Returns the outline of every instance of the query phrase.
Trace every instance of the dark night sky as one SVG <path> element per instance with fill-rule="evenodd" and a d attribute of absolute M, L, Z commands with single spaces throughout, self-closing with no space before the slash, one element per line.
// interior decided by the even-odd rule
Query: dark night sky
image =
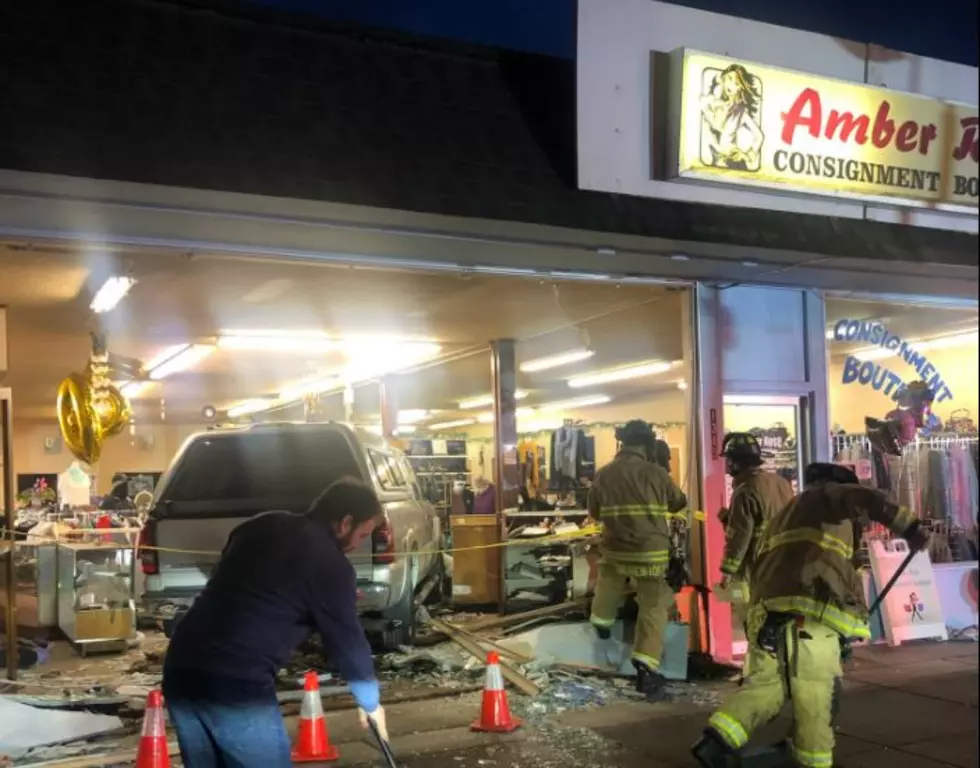
<path fill-rule="evenodd" d="M 537 52 L 567 58 L 575 56 L 575 0 L 241 0 L 252 4 L 312 14 L 335 21 L 353 22 L 429 36 L 448 38 L 479 44 Z M 902 0 L 669 0 L 673 3 L 886 46 L 893 49 L 978 66 L 978 0 L 936 0 L 932 2 Z"/>

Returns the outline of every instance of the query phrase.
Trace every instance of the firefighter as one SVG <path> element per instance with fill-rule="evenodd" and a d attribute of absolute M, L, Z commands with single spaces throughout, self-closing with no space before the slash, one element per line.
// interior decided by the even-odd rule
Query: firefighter
<path fill-rule="evenodd" d="M 722 453 L 726 461 L 726 471 L 733 479 L 733 492 L 730 506 L 723 521 L 726 534 L 725 551 L 721 567 L 722 577 L 721 586 L 726 589 L 731 588 L 742 595 L 733 608 L 739 611 L 742 625 L 745 620 L 745 608 L 749 601 L 749 584 L 753 560 L 758 543 L 771 518 L 789 504 L 795 495 L 789 482 L 777 474 L 762 471 L 763 460 L 761 447 L 755 437 L 748 433 L 730 433 L 724 440 Z"/>
<path fill-rule="evenodd" d="M 871 638 L 862 582 L 854 562 L 863 526 L 876 521 L 907 540 L 915 552 L 928 546 L 928 533 L 909 510 L 890 503 L 882 492 L 859 485 L 854 472 L 833 464 L 811 464 L 805 472 L 806 490 L 772 520 L 759 546 L 752 574 L 752 603 L 749 613 L 749 673 L 742 687 L 712 715 L 702 738 L 692 747 L 694 756 L 704 768 L 722 768 L 733 763 L 748 766 L 793 764 L 807 768 L 830 768 L 833 764 L 834 734 L 832 724 L 839 701 L 842 651 L 850 640 Z M 788 698 L 793 704 L 794 723 L 791 738 L 751 758 L 741 753 L 756 728 L 777 716 Z"/>
<path fill-rule="evenodd" d="M 656 462 L 654 432 L 648 423 L 637 420 L 627 423 L 618 433 L 620 449 L 612 461 L 599 472 L 589 495 L 588 505 L 590 516 L 602 524 L 602 554 L 590 619 L 601 640 L 608 641 L 629 579 L 635 583 L 638 613 L 631 661 L 637 672 L 637 690 L 652 702 L 666 699 L 665 681 L 659 670 L 670 607 L 674 604 L 673 593 L 684 563 L 678 565 L 671 546 L 671 518 L 686 518 L 687 500 L 665 469 Z"/>

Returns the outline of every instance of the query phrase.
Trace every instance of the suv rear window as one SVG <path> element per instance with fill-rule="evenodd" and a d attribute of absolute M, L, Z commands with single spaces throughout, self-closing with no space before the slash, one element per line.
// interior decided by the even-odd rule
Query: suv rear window
<path fill-rule="evenodd" d="M 175 502 L 246 499 L 285 499 L 309 503 L 332 482 L 344 476 L 362 477 L 348 441 L 339 433 L 328 431 L 297 431 L 258 432 L 254 431 L 200 438 L 188 446 L 164 492 L 163 499 Z"/>

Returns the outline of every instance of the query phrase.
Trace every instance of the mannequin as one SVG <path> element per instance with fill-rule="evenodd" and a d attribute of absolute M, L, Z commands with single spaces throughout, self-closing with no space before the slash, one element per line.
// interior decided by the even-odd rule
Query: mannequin
<path fill-rule="evenodd" d="M 85 465 L 76 458 L 66 470 L 58 475 L 58 485 L 59 505 L 67 505 L 72 507 L 87 506 L 91 503 L 91 476 Z"/>

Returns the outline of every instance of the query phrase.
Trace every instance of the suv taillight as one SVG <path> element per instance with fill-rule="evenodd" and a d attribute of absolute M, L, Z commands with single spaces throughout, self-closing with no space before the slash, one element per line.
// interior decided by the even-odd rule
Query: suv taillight
<path fill-rule="evenodd" d="M 159 571 L 158 553 L 155 548 L 156 544 L 155 533 L 156 524 L 152 521 L 148 521 L 141 530 L 138 539 L 138 556 L 140 560 L 142 573 L 145 575 L 156 575 Z"/>
<path fill-rule="evenodd" d="M 395 559 L 395 538 L 394 531 L 389 521 L 386 516 L 381 523 L 375 528 L 372 534 L 372 543 L 373 563 L 376 565 L 389 565 L 393 563 Z"/>

